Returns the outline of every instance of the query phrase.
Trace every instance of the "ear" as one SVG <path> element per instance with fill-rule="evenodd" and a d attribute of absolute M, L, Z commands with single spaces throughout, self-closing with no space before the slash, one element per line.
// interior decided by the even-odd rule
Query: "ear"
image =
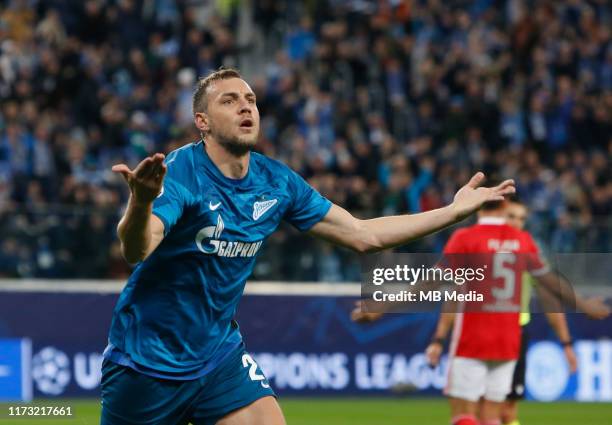
<path fill-rule="evenodd" d="M 195 114 L 194 121 L 196 126 L 200 132 L 205 134 L 209 131 L 210 127 L 209 126 L 208 116 L 206 113 L 202 112 L 196 112 Z"/>

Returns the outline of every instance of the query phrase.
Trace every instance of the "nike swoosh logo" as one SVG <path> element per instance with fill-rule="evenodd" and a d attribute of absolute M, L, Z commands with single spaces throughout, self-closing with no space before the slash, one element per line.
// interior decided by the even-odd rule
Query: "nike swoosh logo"
<path fill-rule="evenodd" d="M 262 216 L 278 202 L 277 199 L 272 199 L 274 200 L 269 200 L 261 202 L 255 202 L 253 205 L 253 219 L 256 221 Z"/>
<path fill-rule="evenodd" d="M 220 207 L 221 203 L 222 202 L 218 202 L 218 203 L 213 205 L 211 201 L 209 201 L 209 208 L 211 211 L 215 211 L 216 209 Z"/>

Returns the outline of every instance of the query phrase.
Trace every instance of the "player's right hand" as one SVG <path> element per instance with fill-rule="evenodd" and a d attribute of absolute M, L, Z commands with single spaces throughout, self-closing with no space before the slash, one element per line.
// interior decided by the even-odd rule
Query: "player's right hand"
<path fill-rule="evenodd" d="M 129 185 L 131 193 L 137 203 L 150 204 L 161 192 L 163 185 L 163 180 L 168 168 L 163 162 L 165 157 L 162 153 L 157 153 L 141 161 L 134 170 L 130 170 L 128 166 L 124 164 L 117 164 L 112 167 L 112 171 L 121 174 Z"/>
<path fill-rule="evenodd" d="M 383 316 L 383 313 L 378 312 L 367 312 L 365 305 L 362 301 L 357 301 L 354 308 L 351 313 L 351 320 L 358 323 L 368 323 L 373 322 L 379 319 Z"/>
<path fill-rule="evenodd" d="M 426 358 L 428 362 L 431 367 L 436 367 L 439 363 L 443 348 L 442 344 L 435 342 L 430 343 L 425 352 Z"/>
<path fill-rule="evenodd" d="M 455 195 L 451 207 L 455 212 L 458 219 L 463 219 L 479 209 L 484 203 L 494 201 L 503 201 L 505 196 L 516 192 L 514 180 L 509 179 L 494 187 L 479 187 L 486 177 L 482 172 L 478 172 L 471 178 L 469 182 L 458 191 Z"/>
<path fill-rule="evenodd" d="M 589 318 L 594 319 L 601 320 L 606 318 L 610 315 L 611 311 L 609 306 L 607 305 L 602 297 L 592 297 L 585 300 L 582 310 Z"/>

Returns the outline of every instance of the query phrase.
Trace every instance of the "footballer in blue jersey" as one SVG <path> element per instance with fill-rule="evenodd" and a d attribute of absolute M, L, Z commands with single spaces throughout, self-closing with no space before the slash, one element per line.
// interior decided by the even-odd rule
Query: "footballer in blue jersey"
<path fill-rule="evenodd" d="M 359 252 L 369 252 L 397 246 L 455 223 L 469 215 L 487 201 L 500 199 L 514 191 L 513 182 L 509 180 L 493 188 L 477 188 L 484 176 L 479 172 L 457 194 L 450 206 L 420 214 L 361 220 L 326 199 L 284 164 L 251 151 L 258 139 L 260 119 L 254 92 L 235 69 L 221 69 L 198 81 L 193 98 L 194 121 L 203 138 L 166 155 L 156 154 L 145 159 L 133 170 L 121 163 L 112 169 L 124 177 L 130 188 L 130 199 L 117 230 L 124 256 L 128 262 L 138 263 L 121 294 L 114 311 L 103 364 L 101 421 L 103 425 L 151 424 L 238 425 L 281 425 L 285 422 L 274 393 L 263 373 L 245 349 L 238 325 L 233 319 L 247 279 L 264 242 L 284 219 L 298 229 Z"/>

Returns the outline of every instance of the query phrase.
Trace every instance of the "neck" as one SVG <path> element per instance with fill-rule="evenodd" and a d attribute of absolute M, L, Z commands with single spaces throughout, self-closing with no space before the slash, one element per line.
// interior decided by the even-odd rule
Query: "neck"
<path fill-rule="evenodd" d="M 478 218 L 493 217 L 505 217 L 505 214 L 503 210 L 499 210 L 499 211 L 492 210 L 486 211 L 480 210 L 477 215 L 478 215 Z"/>
<path fill-rule="evenodd" d="M 204 144 L 204 148 L 210 159 L 225 177 L 233 179 L 240 179 L 246 176 L 248 169 L 250 156 L 250 152 L 246 152 L 244 155 L 236 156 L 229 152 L 222 146 L 213 140 L 207 139 Z"/>

